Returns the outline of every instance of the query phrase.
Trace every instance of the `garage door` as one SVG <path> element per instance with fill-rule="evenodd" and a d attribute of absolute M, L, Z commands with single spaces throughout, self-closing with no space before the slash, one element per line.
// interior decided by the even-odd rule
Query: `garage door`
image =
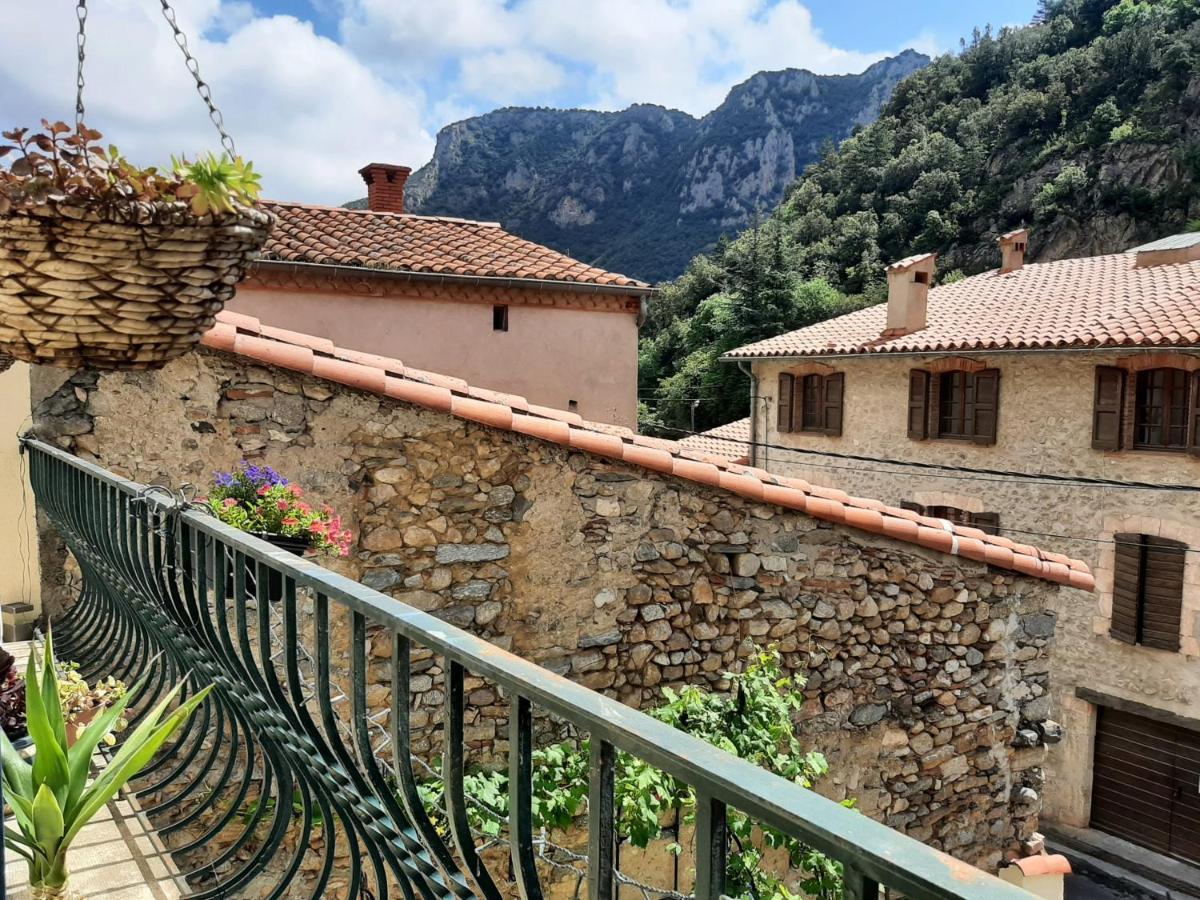
<path fill-rule="evenodd" d="M 1200 733 L 1106 707 L 1100 707 L 1095 746 L 1091 821 L 1093 827 L 1140 845 L 1200 865 Z"/>

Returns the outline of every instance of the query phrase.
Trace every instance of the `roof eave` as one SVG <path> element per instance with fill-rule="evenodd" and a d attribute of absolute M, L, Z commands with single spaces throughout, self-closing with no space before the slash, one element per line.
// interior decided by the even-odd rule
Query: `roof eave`
<path fill-rule="evenodd" d="M 309 272 L 358 277 L 369 277 L 389 280 L 485 286 L 495 288 L 518 288 L 542 291 L 561 291 L 622 296 L 653 297 L 659 293 L 659 289 L 649 285 L 620 285 L 558 280 L 425 272 L 323 263 L 314 263 L 260 258 L 253 263 L 250 269 L 260 268 L 269 271 L 294 273 Z"/>

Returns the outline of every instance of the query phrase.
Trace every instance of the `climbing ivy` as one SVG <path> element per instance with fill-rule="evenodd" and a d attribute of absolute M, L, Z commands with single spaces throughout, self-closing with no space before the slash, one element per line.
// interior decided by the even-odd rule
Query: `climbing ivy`
<path fill-rule="evenodd" d="M 664 687 L 662 704 L 648 713 L 655 718 L 809 789 L 829 770 L 824 754 L 805 749 L 795 730 L 794 717 L 803 701 L 803 679 L 782 672 L 779 653 L 772 649 L 758 653 L 741 673 L 725 673 L 731 690 L 717 693 L 690 685 L 677 692 Z M 799 885 L 805 895 L 821 899 L 841 897 L 842 865 L 790 836 L 759 823 L 731 808 L 728 812 L 728 826 L 733 846 L 728 856 L 726 893 L 730 896 L 769 900 L 791 900 L 799 896 L 788 889 L 782 878 L 761 866 L 764 848 L 785 850 L 793 867 L 805 873 Z M 663 822 L 672 820 L 677 812 L 685 824 L 694 821 L 695 795 L 692 789 L 638 758 L 620 752 L 616 762 L 615 795 L 619 834 L 639 849 L 664 836 Z M 565 829 L 586 811 L 590 744 L 585 740 L 552 745 L 533 752 L 532 814 L 535 828 Z M 506 771 L 475 770 L 464 777 L 470 823 L 478 833 L 499 838 L 508 818 L 508 776 Z M 431 780 L 421 784 L 421 794 L 430 815 L 444 828 L 442 782 Z"/>

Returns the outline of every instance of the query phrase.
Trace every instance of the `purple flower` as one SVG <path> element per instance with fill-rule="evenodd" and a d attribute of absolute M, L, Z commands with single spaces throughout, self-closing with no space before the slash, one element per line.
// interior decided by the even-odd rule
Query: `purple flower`
<path fill-rule="evenodd" d="M 232 474 L 225 472 L 214 472 L 213 475 L 215 486 L 223 488 L 232 488 L 235 484 L 235 479 Z"/>
<path fill-rule="evenodd" d="M 243 460 L 241 464 L 242 471 L 247 479 L 256 487 L 263 485 L 275 486 L 286 485 L 288 480 L 268 466 L 260 466 L 251 464 L 247 461 Z"/>

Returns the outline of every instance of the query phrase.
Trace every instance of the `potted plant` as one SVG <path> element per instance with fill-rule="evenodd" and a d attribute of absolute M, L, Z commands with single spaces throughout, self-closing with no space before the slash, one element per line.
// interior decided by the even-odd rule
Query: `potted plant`
<path fill-rule="evenodd" d="M 329 505 L 316 510 L 303 499 L 303 490 L 268 466 L 262 466 L 243 461 L 233 472 L 216 472 L 207 499 L 208 509 L 222 521 L 297 555 L 310 552 L 332 556 L 347 556 L 353 535 L 343 524 L 340 516 Z M 272 600 L 280 599 L 283 581 L 273 572 L 267 592 Z M 246 565 L 246 585 L 249 592 L 254 593 L 254 565 L 252 561 Z M 233 595 L 232 568 L 226 571 L 227 595 Z"/>
<path fill-rule="evenodd" d="M 146 677 L 84 728 L 75 744 L 68 746 L 65 721 L 59 702 L 59 685 L 48 633 L 41 672 L 37 664 L 37 654 L 31 654 L 26 674 L 28 728 L 36 749 L 32 765 L 16 751 L 6 735 L 0 734 L 0 759 L 3 771 L 4 796 L 12 808 L 17 828 L 5 828 L 5 846 L 28 862 L 31 894 L 35 900 L 68 896 L 69 876 L 67 853 L 85 825 L 143 768 L 207 696 L 211 686 L 176 704 L 182 685 L 178 685 L 148 711 L 94 780 L 89 780 L 94 751 L 104 736 L 110 733 L 131 700 L 145 687 Z"/>
<path fill-rule="evenodd" d="M 78 663 L 59 664 L 58 672 L 59 699 L 65 723 L 68 745 L 73 745 L 85 728 L 106 709 L 110 708 L 129 692 L 125 684 L 111 675 L 101 678 L 91 685 L 78 673 Z M 110 746 L 116 743 L 115 732 L 123 731 L 127 725 L 125 717 L 121 716 L 116 721 L 112 730 L 102 738 Z"/>
<path fill-rule="evenodd" d="M 0 727 L 9 740 L 19 749 L 23 749 L 32 743 L 28 736 L 26 724 L 26 712 L 25 685 L 17 669 L 14 657 L 0 647 Z"/>
<path fill-rule="evenodd" d="M 101 134 L 81 123 L 74 127 L 44 120 L 41 133 L 20 128 L 5 132 L 0 157 L 8 157 L 8 166 L 0 169 L 0 351 L 27 362 L 75 368 L 146 368 L 159 366 L 191 349 L 207 331 L 268 236 L 273 218 L 254 206 L 260 190 L 259 177 L 250 163 L 228 153 L 176 160 L 166 169 L 135 167 L 115 147 L 101 148 Z"/>

